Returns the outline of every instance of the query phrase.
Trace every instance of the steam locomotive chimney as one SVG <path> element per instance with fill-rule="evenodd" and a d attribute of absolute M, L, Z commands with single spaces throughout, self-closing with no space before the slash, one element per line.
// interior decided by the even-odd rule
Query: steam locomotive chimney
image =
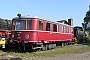
<path fill-rule="evenodd" d="M 73 26 L 73 19 L 71 18 L 69 19 L 68 20 L 68 24 L 71 26 Z"/>

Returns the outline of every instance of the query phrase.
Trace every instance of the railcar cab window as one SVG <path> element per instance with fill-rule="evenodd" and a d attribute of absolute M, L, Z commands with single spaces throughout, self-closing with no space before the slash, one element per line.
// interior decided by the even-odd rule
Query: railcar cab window
<path fill-rule="evenodd" d="M 48 21 L 46 24 L 46 31 L 50 31 L 50 23 Z"/>
<path fill-rule="evenodd" d="M 27 30 L 31 30 L 32 28 L 32 20 L 27 20 Z"/>
<path fill-rule="evenodd" d="M 43 21 L 39 21 L 39 30 L 43 30 Z"/>
<path fill-rule="evenodd" d="M 53 27 L 53 31 L 56 32 L 57 32 L 57 24 L 54 24 Z"/>
<path fill-rule="evenodd" d="M 16 30 L 24 30 L 25 28 L 26 21 L 24 20 L 17 20 L 16 23 Z"/>
<path fill-rule="evenodd" d="M 13 19 L 12 24 L 12 30 L 15 30 L 15 21 Z"/>

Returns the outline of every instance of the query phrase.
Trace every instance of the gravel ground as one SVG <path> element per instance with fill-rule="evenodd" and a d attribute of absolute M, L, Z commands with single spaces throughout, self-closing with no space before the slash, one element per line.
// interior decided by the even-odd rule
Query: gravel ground
<path fill-rule="evenodd" d="M 25 60 L 90 60 L 90 52 L 85 52 L 87 53 L 77 54 L 70 54 L 58 55 L 51 57 L 35 57 L 28 59 L 28 58 Z"/>
<path fill-rule="evenodd" d="M 0 55 L 0 60 L 90 60 L 90 52 L 86 52 L 84 53 L 72 54 L 67 54 L 57 55 L 50 57 L 34 57 L 22 58 L 24 57 L 20 58 L 15 58 L 14 56 L 8 55 L 3 55 L 5 54 Z"/>

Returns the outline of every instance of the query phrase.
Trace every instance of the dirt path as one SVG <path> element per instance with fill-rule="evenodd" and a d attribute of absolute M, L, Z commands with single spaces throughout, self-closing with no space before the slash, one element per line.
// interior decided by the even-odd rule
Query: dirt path
<path fill-rule="evenodd" d="M 51 57 L 35 57 L 28 59 L 28 58 L 25 60 L 90 60 L 90 52 L 85 52 L 87 53 L 77 54 L 70 54 L 58 55 Z"/>
<path fill-rule="evenodd" d="M 20 58 L 15 58 L 14 56 L 8 55 L 3 55 L 3 53 L 1 57 L 0 55 L 0 60 L 6 60 L 4 59 L 9 60 L 90 60 L 90 52 L 84 52 L 86 53 L 83 53 L 79 54 L 81 53 L 75 54 L 67 54 L 57 55 L 50 57 L 34 57 L 22 58 L 24 57 Z"/>

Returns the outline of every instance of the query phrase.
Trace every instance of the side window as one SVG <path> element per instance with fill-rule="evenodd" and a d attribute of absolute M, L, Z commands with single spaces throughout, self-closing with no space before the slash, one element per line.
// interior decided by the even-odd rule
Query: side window
<path fill-rule="evenodd" d="M 64 26 L 64 33 L 68 33 L 68 29 L 67 26 Z"/>
<path fill-rule="evenodd" d="M 66 29 L 65 25 L 64 28 L 64 34 L 66 30 Z"/>
<path fill-rule="evenodd" d="M 69 33 L 69 27 L 67 27 L 67 33 Z"/>
<path fill-rule="evenodd" d="M 65 25 L 65 33 L 67 33 L 67 27 Z"/>
<path fill-rule="evenodd" d="M 68 33 L 68 29 L 66 25 L 66 33 Z"/>
<path fill-rule="evenodd" d="M 30 30 L 32 27 L 32 20 L 27 20 L 27 30 Z"/>
<path fill-rule="evenodd" d="M 54 24 L 53 27 L 53 31 L 56 32 L 57 32 L 57 24 Z"/>
<path fill-rule="evenodd" d="M 73 33 L 73 28 L 70 28 L 70 33 Z"/>
<path fill-rule="evenodd" d="M 70 34 L 72 29 L 73 28 L 70 28 Z"/>
<path fill-rule="evenodd" d="M 69 26 L 69 33 L 71 33 L 71 28 Z"/>
<path fill-rule="evenodd" d="M 43 30 L 43 21 L 39 21 L 39 30 Z"/>
<path fill-rule="evenodd" d="M 50 31 L 50 23 L 47 22 L 46 25 L 46 31 Z"/>
<path fill-rule="evenodd" d="M 60 31 L 62 34 L 62 25 L 60 25 Z"/>

